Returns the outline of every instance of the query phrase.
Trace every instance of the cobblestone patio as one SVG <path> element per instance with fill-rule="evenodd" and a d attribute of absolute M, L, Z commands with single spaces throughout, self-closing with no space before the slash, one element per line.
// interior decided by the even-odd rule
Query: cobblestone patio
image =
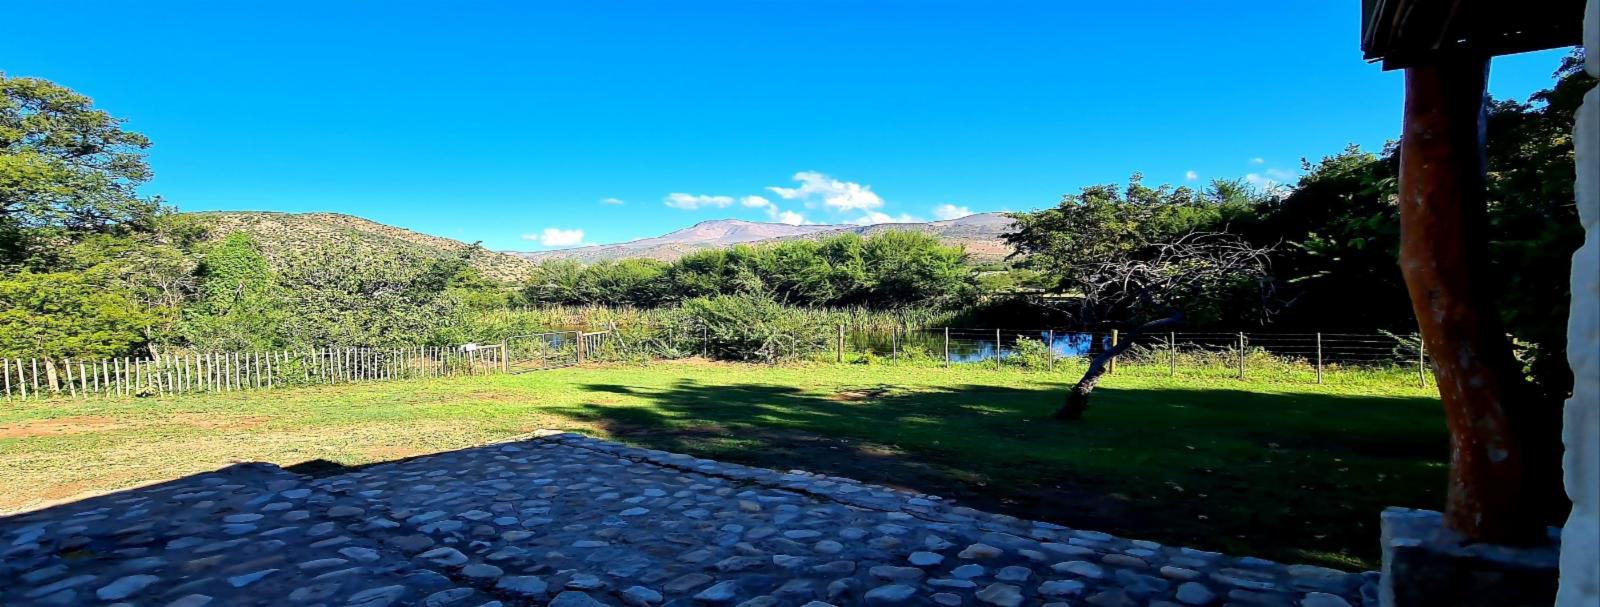
<path fill-rule="evenodd" d="M 717 605 L 738 606 L 889 604 L 915 605 L 1157 607 L 1220 605 L 1330 607 L 1376 605 L 1376 576 L 1221 555 L 967 509 L 938 499 L 839 478 L 754 468 L 641 449 L 572 434 L 550 434 L 533 439 L 448 452 L 313 478 L 263 464 L 246 464 L 0 520 L 0 605 L 139 605 L 185 607 L 247 605 L 460 606 L 511 605 Z"/>

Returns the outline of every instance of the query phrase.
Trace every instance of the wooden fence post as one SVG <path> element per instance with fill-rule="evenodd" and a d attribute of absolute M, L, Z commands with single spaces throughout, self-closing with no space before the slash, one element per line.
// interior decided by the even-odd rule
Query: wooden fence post
<path fill-rule="evenodd" d="M 943 332 L 943 354 L 944 362 L 947 367 L 951 362 L 950 356 L 949 341 L 950 331 L 949 327 L 944 327 Z"/>
<path fill-rule="evenodd" d="M 44 359 L 47 385 L 53 398 L 59 396 L 60 389 L 60 380 L 55 361 L 49 358 Z"/>
<path fill-rule="evenodd" d="M 1427 386 L 1425 369 L 1426 347 L 1424 342 L 1419 340 L 1419 350 L 1417 362 L 1417 366 L 1419 386 L 1424 388 Z"/>
<path fill-rule="evenodd" d="M 1169 377 L 1176 378 L 1177 357 L 1175 332 L 1169 332 Z"/>
<path fill-rule="evenodd" d="M 994 358 L 996 369 L 1000 369 L 1002 364 L 1001 355 L 1002 342 L 1001 331 L 998 327 L 995 331 L 996 342 L 994 352 Z"/>
<path fill-rule="evenodd" d="M 1046 347 L 1047 365 L 1047 371 L 1053 371 L 1055 362 L 1054 344 L 1055 340 L 1054 329 L 1048 329 L 1045 343 Z"/>
<path fill-rule="evenodd" d="M 1322 333 L 1317 331 L 1316 336 L 1316 384 L 1323 384 L 1323 361 L 1322 338 Z"/>
<path fill-rule="evenodd" d="M 1238 360 L 1238 379 L 1243 380 L 1245 377 L 1246 340 L 1244 332 L 1238 333 L 1238 345 L 1239 349 Z"/>
<path fill-rule="evenodd" d="M 1119 333 L 1118 329 L 1112 328 L 1110 336 L 1110 345 L 1113 350 L 1117 347 L 1119 340 Z M 1107 374 L 1115 373 L 1116 369 L 1116 357 L 1111 357 L 1108 362 Z"/>
<path fill-rule="evenodd" d="M 898 361 L 898 338 L 899 326 L 891 327 L 891 356 L 892 362 L 897 363 Z"/>
<path fill-rule="evenodd" d="M 845 349 L 845 327 L 842 323 L 837 326 L 836 353 L 836 363 L 842 363 Z"/>

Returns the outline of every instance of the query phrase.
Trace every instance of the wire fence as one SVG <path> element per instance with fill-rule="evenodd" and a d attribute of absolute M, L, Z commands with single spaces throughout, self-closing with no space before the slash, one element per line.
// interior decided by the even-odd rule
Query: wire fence
<path fill-rule="evenodd" d="M 1253 375 L 1323 384 L 1330 374 L 1357 373 L 1367 376 L 1380 372 L 1404 381 L 1427 385 L 1430 361 L 1418 337 L 1380 333 L 1256 333 L 1234 332 L 1167 332 L 1143 335 L 1110 363 L 1110 369 L 1137 367 L 1144 373 L 1164 373 L 1172 377 L 1231 377 L 1248 380 Z M 1090 360 L 1121 344 L 1127 337 L 1118 330 L 925 328 L 883 332 L 842 330 L 830 354 L 835 362 L 936 363 L 946 365 L 976 364 L 1046 370 L 1077 366 L 1086 367 Z"/>
<path fill-rule="evenodd" d="M 629 344 L 621 340 L 599 357 L 643 359 L 693 356 L 761 362 L 796 360 L 859 364 L 967 366 L 1053 371 L 1082 370 L 1095 357 L 1123 343 L 1128 336 L 1117 330 L 931 327 L 868 330 L 841 325 L 830 328 L 811 328 L 803 332 L 777 330 L 756 325 L 720 330 L 707 327 L 675 328 L 633 325 L 617 328 L 620 336 L 632 336 Z M 1287 382 L 1324 383 L 1350 378 L 1384 377 L 1400 384 L 1428 386 L 1431 362 L 1418 336 L 1383 333 L 1167 332 L 1141 335 L 1110 363 L 1110 369 L 1175 378 L 1227 378 Z"/>
<path fill-rule="evenodd" d="M 1056 372 L 1082 372 L 1093 358 L 1127 341 L 1127 335 L 1118 330 L 1060 328 L 881 327 L 823 326 L 773 326 L 753 322 L 721 325 L 636 323 L 611 326 L 616 338 L 589 350 L 588 360 L 641 360 L 696 357 L 753 362 L 811 361 L 857 364 L 919 365 L 1007 368 Z M 1349 379 L 1393 381 L 1396 385 L 1428 386 L 1431 362 L 1418 336 L 1387 333 L 1164 332 L 1141 335 L 1110 363 L 1110 371 L 1182 379 L 1233 379 L 1314 384 L 1336 383 Z"/>

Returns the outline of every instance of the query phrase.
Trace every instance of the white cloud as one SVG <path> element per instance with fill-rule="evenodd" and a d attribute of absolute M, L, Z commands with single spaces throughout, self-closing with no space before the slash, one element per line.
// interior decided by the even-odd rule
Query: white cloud
<path fill-rule="evenodd" d="M 1191 181 L 1197 180 L 1199 176 L 1197 172 L 1193 170 L 1187 170 L 1184 175 L 1186 180 Z"/>
<path fill-rule="evenodd" d="M 798 200 L 808 203 L 819 201 L 826 207 L 842 211 L 855 210 L 868 210 L 883 207 L 884 201 L 867 185 L 837 180 L 815 171 L 802 171 L 794 175 L 793 179 L 801 184 L 796 189 L 770 185 L 767 189 L 785 200 Z"/>
<path fill-rule="evenodd" d="M 669 207 L 686 210 L 693 210 L 703 207 L 710 207 L 725 208 L 731 205 L 736 201 L 731 197 L 727 196 L 695 195 L 684 193 L 670 193 L 664 200 L 664 204 Z"/>
<path fill-rule="evenodd" d="M 552 227 L 543 229 L 541 233 L 522 234 L 522 239 L 538 242 L 540 245 L 549 247 L 574 246 L 583 244 L 584 233 L 583 229 L 576 229 L 566 230 Z"/>
<path fill-rule="evenodd" d="M 922 219 L 906 214 L 901 214 L 897 216 L 892 216 L 882 212 L 869 210 L 859 217 L 848 222 L 857 225 L 871 225 L 887 223 L 915 223 L 922 222 Z"/>
<path fill-rule="evenodd" d="M 742 206 L 750 208 L 775 208 L 769 200 L 763 197 L 751 195 L 742 197 L 739 201 Z"/>
<path fill-rule="evenodd" d="M 974 213 L 967 207 L 950 204 L 942 204 L 934 207 L 933 212 L 934 217 L 939 220 L 952 220 L 971 215 Z"/>
<path fill-rule="evenodd" d="M 779 223 L 790 225 L 806 225 L 810 223 L 802 214 L 792 211 L 782 211 L 773 213 L 773 219 Z"/>
<path fill-rule="evenodd" d="M 600 199 L 600 203 L 606 205 L 622 205 L 626 202 L 618 198 L 611 197 L 608 197 Z"/>
<path fill-rule="evenodd" d="M 1289 171 L 1276 168 L 1268 168 L 1265 172 L 1267 177 L 1283 182 L 1287 182 L 1296 179 L 1296 175 Z"/>
<path fill-rule="evenodd" d="M 1265 163 L 1265 159 L 1261 157 L 1252 157 L 1249 162 L 1255 165 L 1261 165 Z"/>

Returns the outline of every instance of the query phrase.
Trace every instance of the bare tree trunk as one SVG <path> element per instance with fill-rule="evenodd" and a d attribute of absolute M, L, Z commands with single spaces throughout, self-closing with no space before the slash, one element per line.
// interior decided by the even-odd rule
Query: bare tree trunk
<path fill-rule="evenodd" d="M 1065 404 L 1052 415 L 1057 420 L 1073 420 L 1080 419 L 1087 408 L 1090 395 L 1107 372 L 1110 362 L 1130 348 L 1138 338 L 1147 332 L 1175 326 L 1181 324 L 1183 318 L 1180 312 L 1167 317 L 1146 323 L 1128 332 L 1120 342 L 1094 358 L 1082 378 L 1069 392 Z"/>
<path fill-rule="evenodd" d="M 1444 524 L 1474 540 L 1513 544 L 1540 541 L 1544 534 L 1543 516 L 1556 486 L 1550 482 L 1560 465 L 1542 445 L 1559 445 L 1558 433 L 1530 399 L 1483 271 L 1488 265 L 1483 121 L 1488 59 L 1462 58 L 1409 68 L 1406 73 L 1405 121 L 1400 150 L 1399 211 L 1401 230 L 1400 264 L 1427 351 L 1434 354 L 1435 373 L 1451 436 L 1452 454 Z"/>

